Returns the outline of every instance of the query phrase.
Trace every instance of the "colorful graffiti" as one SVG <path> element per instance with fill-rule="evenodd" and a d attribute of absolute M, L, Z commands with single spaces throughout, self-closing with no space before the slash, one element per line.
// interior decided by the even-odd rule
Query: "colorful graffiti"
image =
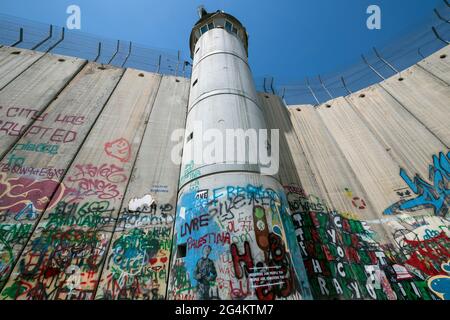
<path fill-rule="evenodd" d="M 309 291 L 307 278 L 300 278 L 299 274 L 306 277 L 306 272 L 302 273 L 296 271 L 304 265 L 300 259 L 294 266 L 292 254 L 288 247 L 288 237 L 282 215 L 286 216 L 287 204 L 281 193 L 269 188 L 254 185 L 240 186 L 230 186 L 218 188 L 189 191 L 181 196 L 175 225 L 173 265 L 186 271 L 182 273 L 172 272 L 169 282 L 169 299 L 258 299 L 263 300 L 308 298 Z M 294 247 L 298 246 L 293 239 Z"/>
<path fill-rule="evenodd" d="M 432 290 L 440 299 L 445 300 L 450 300 L 450 260 L 446 261 L 448 262 L 442 264 L 441 267 L 444 272 L 448 274 L 446 275 L 439 275 L 432 277 L 428 280 L 428 285 L 431 291 Z"/>
<path fill-rule="evenodd" d="M 58 181 L 45 179 L 41 180 L 32 179 L 27 177 L 8 178 L 6 174 L 0 172 L 0 211 L 5 211 L 9 210 L 13 212 L 18 212 L 19 216 L 23 210 L 31 210 L 40 211 L 44 210 L 46 206 L 52 207 L 64 196 L 66 191 L 64 185 L 60 185 Z"/>
<path fill-rule="evenodd" d="M 329 209 L 319 198 L 294 192 L 287 188 L 286 190 L 296 230 L 297 238 L 308 273 L 313 294 L 315 299 L 375 299 L 382 300 L 405 299 L 410 300 L 435 298 L 426 282 L 430 276 L 441 273 L 437 268 L 450 257 L 448 235 L 438 227 L 439 232 L 436 231 L 436 226 L 440 225 L 448 231 L 449 222 L 437 217 L 406 218 L 408 229 L 399 224 L 405 222 L 400 218 L 387 224 L 394 231 L 393 236 L 398 245 L 388 244 L 382 245 L 373 239 L 378 238 L 367 222 L 357 220 Z M 423 228 L 432 228 L 433 232 Z"/>
<path fill-rule="evenodd" d="M 114 220 L 112 216 L 114 210 L 107 201 L 98 202 L 72 203 L 61 201 L 43 217 L 31 239 L 26 246 L 13 271 L 12 275 L 3 290 L 1 295 L 2 299 L 25 299 L 29 300 L 40 299 L 92 299 L 98 281 L 96 275 L 99 271 L 103 261 L 111 227 Z"/>
<path fill-rule="evenodd" d="M 414 198 L 406 200 L 402 200 L 392 205 L 384 211 L 384 214 L 390 215 L 402 211 L 407 211 L 419 207 L 432 207 L 435 215 L 446 217 L 449 213 L 448 201 L 450 194 L 450 189 L 448 188 L 450 181 L 450 152 L 445 155 L 442 151 L 438 155 L 433 155 L 432 160 L 432 164 L 429 165 L 429 178 L 430 182 L 425 181 L 420 175 L 416 174 L 413 179 L 410 178 L 404 169 L 400 169 L 400 175 L 405 182 L 412 191 L 417 196 Z"/>

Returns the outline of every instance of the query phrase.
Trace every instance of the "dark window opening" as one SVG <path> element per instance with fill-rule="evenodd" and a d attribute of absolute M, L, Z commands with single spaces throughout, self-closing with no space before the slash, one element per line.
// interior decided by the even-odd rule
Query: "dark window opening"
<path fill-rule="evenodd" d="M 200 32 L 201 30 L 201 34 L 203 34 L 207 32 L 208 30 L 208 26 L 207 25 L 203 25 L 205 26 L 201 27 Z"/>
<path fill-rule="evenodd" d="M 195 54 L 199 51 L 200 47 L 198 47 L 195 52 Z"/>
<path fill-rule="evenodd" d="M 177 248 L 177 258 L 182 258 L 186 257 L 187 253 L 187 245 L 185 244 L 179 244 Z"/>
<path fill-rule="evenodd" d="M 193 139 L 193 132 L 191 132 L 187 138 L 187 142 L 188 142 Z"/>
<path fill-rule="evenodd" d="M 225 29 L 230 32 L 232 32 L 233 25 L 228 21 L 226 21 L 225 24 Z"/>
<path fill-rule="evenodd" d="M 197 83 L 198 81 L 198 79 L 196 79 L 193 84 L 192 86 L 194 87 Z"/>
<path fill-rule="evenodd" d="M 209 30 L 214 29 L 214 24 L 213 23 L 209 23 L 208 26 L 208 28 Z"/>

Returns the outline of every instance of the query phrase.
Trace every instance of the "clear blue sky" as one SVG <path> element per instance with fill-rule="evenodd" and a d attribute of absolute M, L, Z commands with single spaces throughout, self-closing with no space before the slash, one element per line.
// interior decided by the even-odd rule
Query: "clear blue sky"
<path fill-rule="evenodd" d="M 382 46 L 390 43 L 410 30 L 410 28 L 430 19 L 434 7 L 441 5 L 443 0 L 196 0 L 34 0 L 0 0 L 0 12 L 45 23 L 64 26 L 67 18 L 66 9 L 71 4 L 80 5 L 82 15 L 82 31 L 114 39 L 128 40 L 153 47 L 180 50 L 188 57 L 188 39 L 191 27 L 198 18 L 196 9 L 199 4 L 204 4 L 209 12 L 222 9 L 240 19 L 247 28 L 250 38 L 250 62 L 255 76 L 274 75 L 276 79 L 298 79 L 323 73 L 333 72 L 353 63 L 359 59 L 360 53 L 369 51 L 372 46 Z M 380 5 L 382 12 L 382 30 L 368 30 L 366 26 L 366 9 L 371 4 Z"/>

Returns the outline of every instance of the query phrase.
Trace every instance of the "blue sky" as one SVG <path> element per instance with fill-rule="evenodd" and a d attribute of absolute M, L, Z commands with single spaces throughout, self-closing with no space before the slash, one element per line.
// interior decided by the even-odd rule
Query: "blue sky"
<path fill-rule="evenodd" d="M 240 19 L 247 28 L 250 38 L 249 59 L 255 76 L 272 75 L 277 79 L 289 80 L 331 72 L 344 68 L 360 59 L 360 54 L 368 51 L 374 46 L 381 47 L 392 42 L 406 33 L 413 27 L 430 20 L 433 8 L 442 4 L 442 0 L 248 0 L 85 0 L 0 0 L 0 12 L 32 20 L 64 26 L 67 18 L 66 8 L 73 3 L 81 7 L 81 31 L 114 39 L 128 40 L 153 47 L 180 50 L 188 57 L 188 39 L 191 27 L 198 18 L 196 9 L 199 4 L 204 4 L 208 11 L 222 9 Z M 382 13 L 382 30 L 369 30 L 366 26 L 367 15 L 366 10 L 371 3 L 380 6 Z"/>

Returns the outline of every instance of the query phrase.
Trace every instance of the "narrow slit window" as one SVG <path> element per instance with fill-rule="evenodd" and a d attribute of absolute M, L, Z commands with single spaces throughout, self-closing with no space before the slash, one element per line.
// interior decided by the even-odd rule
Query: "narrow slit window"
<path fill-rule="evenodd" d="M 191 141 L 193 138 L 193 132 L 192 132 L 188 135 L 187 140 L 187 142 Z"/>
<path fill-rule="evenodd" d="M 177 248 L 177 258 L 185 258 L 187 254 L 187 245 L 185 244 L 179 244 Z"/>
<path fill-rule="evenodd" d="M 193 83 L 192 87 L 193 87 L 198 83 L 198 79 L 196 79 Z"/>

